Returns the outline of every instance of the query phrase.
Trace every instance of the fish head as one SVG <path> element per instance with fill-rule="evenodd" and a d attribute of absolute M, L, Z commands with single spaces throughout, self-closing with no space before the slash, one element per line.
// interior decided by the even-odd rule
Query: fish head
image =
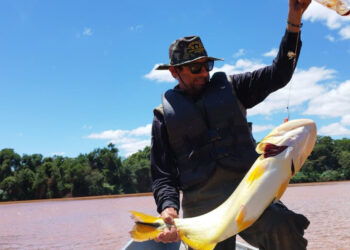
<path fill-rule="evenodd" d="M 261 154 L 266 158 L 272 156 L 278 157 L 278 155 L 285 151 L 288 152 L 282 157 L 290 157 L 292 160 L 293 170 L 293 174 L 299 171 L 302 166 L 308 157 L 311 153 L 315 144 L 317 136 L 317 131 L 315 122 L 309 119 L 299 119 L 297 120 L 292 120 L 282 124 L 271 131 L 257 146 L 256 151 Z"/>

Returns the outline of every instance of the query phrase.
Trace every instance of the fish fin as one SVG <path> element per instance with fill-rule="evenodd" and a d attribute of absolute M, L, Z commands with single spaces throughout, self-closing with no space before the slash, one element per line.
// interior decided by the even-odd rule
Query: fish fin
<path fill-rule="evenodd" d="M 240 209 L 235 219 L 237 224 L 238 232 L 240 232 L 247 228 L 255 222 L 255 219 L 248 220 L 244 217 L 246 217 L 246 210 L 244 205 L 241 205 Z"/>
<path fill-rule="evenodd" d="M 181 240 L 193 249 L 200 250 L 210 250 L 214 249 L 217 243 L 209 244 L 201 242 L 200 241 L 191 239 L 187 237 L 180 231 L 180 236 Z"/>
<path fill-rule="evenodd" d="M 136 241 L 140 242 L 154 239 L 161 233 L 163 228 L 165 225 L 164 221 L 160 218 L 148 215 L 138 212 L 134 211 L 130 211 L 132 214 L 133 219 L 135 220 L 135 224 L 132 230 L 132 231 L 129 232 L 132 238 Z"/>
<path fill-rule="evenodd" d="M 155 221 L 160 219 L 161 218 L 145 214 L 135 211 L 128 211 L 132 214 L 132 218 L 136 221 L 139 222 L 150 223 L 154 223 Z"/>
<path fill-rule="evenodd" d="M 236 220 L 236 222 L 239 228 L 239 225 L 243 222 L 245 214 L 245 207 L 246 206 L 242 205 L 241 206 L 235 220 Z"/>
<path fill-rule="evenodd" d="M 139 223 L 135 224 L 132 230 L 132 231 L 129 232 L 132 238 L 137 242 L 141 242 L 145 241 L 152 240 L 158 237 L 159 233 L 160 233 L 163 231 L 149 225 L 141 224 L 137 224 Z"/>

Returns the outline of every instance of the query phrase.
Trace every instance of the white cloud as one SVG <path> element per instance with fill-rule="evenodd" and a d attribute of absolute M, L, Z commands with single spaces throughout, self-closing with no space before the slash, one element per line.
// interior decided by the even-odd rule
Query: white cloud
<path fill-rule="evenodd" d="M 261 114 L 266 115 L 271 115 L 282 110 L 286 109 L 289 99 L 289 107 L 291 108 L 296 107 L 305 103 L 321 95 L 326 92 L 325 86 L 318 84 L 325 80 L 333 78 L 335 71 L 330 69 L 314 67 L 309 68 L 311 69 L 305 70 L 297 70 L 294 75 L 290 83 L 285 87 L 269 95 L 267 99 L 253 108 L 248 110 L 248 114 L 249 116 Z"/>
<path fill-rule="evenodd" d="M 81 32 L 77 32 L 76 34 L 76 38 L 80 39 L 82 35 L 83 36 L 92 36 L 93 34 L 93 33 L 92 29 L 88 27 L 84 27 L 83 31 Z"/>
<path fill-rule="evenodd" d="M 265 131 L 273 129 L 276 126 L 270 125 L 257 125 L 253 124 L 253 133 L 256 133 Z"/>
<path fill-rule="evenodd" d="M 271 49 L 269 52 L 264 53 L 263 56 L 268 57 L 276 57 L 276 56 L 278 53 L 278 49 L 276 48 Z"/>
<path fill-rule="evenodd" d="M 143 27 L 143 25 L 134 25 L 136 26 L 131 26 L 130 29 L 132 31 L 140 31 Z"/>
<path fill-rule="evenodd" d="M 275 112 L 278 112 L 285 109 L 288 104 L 288 97 L 289 99 L 289 108 L 301 105 L 326 92 L 327 90 L 325 86 L 320 84 L 322 82 L 333 78 L 336 71 L 322 67 L 312 67 L 307 70 L 297 70 L 294 75 L 289 85 L 276 92 L 272 93 L 266 100 L 253 108 L 248 110 L 248 114 L 249 116 L 261 114 L 266 115 L 270 115 Z M 255 70 L 267 65 L 254 61 L 239 59 L 235 65 L 226 64 L 219 68 L 214 68 L 213 73 L 220 71 L 226 72 L 228 74 L 235 74 Z"/>
<path fill-rule="evenodd" d="M 93 34 L 93 32 L 91 28 L 85 27 L 82 34 L 85 36 L 92 36 Z"/>
<path fill-rule="evenodd" d="M 349 23 L 350 23 L 350 16 L 342 16 L 338 14 L 334 10 L 327 8 L 324 6 L 320 4 L 315 1 L 312 1 L 312 3 L 304 14 L 303 17 L 304 20 L 308 20 L 312 22 L 316 22 L 317 21 L 325 24 L 329 29 L 333 30 L 340 29 L 338 33 L 340 37 L 340 39 L 344 40 L 346 39 L 350 39 L 350 27 L 348 26 L 344 26 Z M 335 40 L 334 36 L 328 34 L 325 38 L 332 42 L 336 41 Z"/>
<path fill-rule="evenodd" d="M 244 55 L 245 54 L 245 50 L 244 49 L 240 49 L 232 56 L 236 58 Z"/>
<path fill-rule="evenodd" d="M 217 72 L 225 72 L 227 74 L 236 74 L 241 72 L 241 70 L 239 70 L 233 65 L 228 64 L 224 64 L 223 66 L 219 68 L 215 67 L 213 69 L 210 74 L 212 75 Z"/>
<path fill-rule="evenodd" d="M 90 130 L 94 127 L 91 125 L 90 125 L 84 124 L 82 128 L 85 129 Z"/>
<path fill-rule="evenodd" d="M 138 141 L 127 143 L 123 143 L 125 144 L 120 145 L 120 149 L 122 149 L 126 151 L 125 156 L 127 157 L 139 151 L 139 150 L 143 150 L 145 147 L 150 145 L 150 140 L 140 140 L 142 141 Z"/>
<path fill-rule="evenodd" d="M 340 28 L 343 25 L 348 22 L 350 22 L 350 17 L 345 17 L 341 16 L 334 11 L 328 8 L 327 8 L 320 4 L 313 0 L 309 7 L 304 14 L 303 17 L 304 20 L 308 20 L 312 22 L 319 21 L 325 23 L 329 29 L 333 29 L 332 30 Z"/>
<path fill-rule="evenodd" d="M 109 130 L 99 133 L 94 133 L 87 136 L 87 138 L 94 139 L 111 139 L 116 140 L 124 136 L 129 132 L 126 130 Z"/>
<path fill-rule="evenodd" d="M 106 140 L 110 143 L 114 144 L 120 149 L 124 150 L 125 155 L 128 156 L 138 151 L 139 150 L 143 150 L 145 146 L 150 145 L 150 140 L 152 124 L 148 124 L 147 125 L 131 130 L 108 130 L 98 133 L 94 133 L 85 137 L 91 139 L 97 139 Z"/>
<path fill-rule="evenodd" d="M 157 68 L 159 64 L 156 64 L 152 70 L 148 74 L 144 75 L 144 77 L 150 80 L 154 80 L 157 82 L 175 82 L 175 80 L 169 71 L 170 70 L 156 70 L 156 66 Z"/>
<path fill-rule="evenodd" d="M 55 152 L 50 154 L 52 155 L 50 156 L 63 156 L 67 153 L 63 152 Z"/>
<path fill-rule="evenodd" d="M 265 64 L 262 64 L 256 61 L 249 60 L 245 59 L 240 59 L 236 61 L 235 65 L 225 64 L 221 67 L 220 68 L 214 67 L 213 71 L 211 71 L 211 75 L 215 73 L 216 72 L 225 72 L 225 73 L 230 75 L 232 74 L 236 74 L 244 72 L 253 71 L 266 66 Z"/>
<path fill-rule="evenodd" d="M 130 134 L 133 135 L 137 136 L 146 135 L 150 135 L 151 133 L 152 124 L 149 124 L 143 127 L 140 127 L 136 129 L 130 131 Z"/>
<path fill-rule="evenodd" d="M 318 134 L 322 135 L 333 136 L 337 136 L 341 135 L 343 136 L 350 135 L 350 130 L 345 127 L 339 123 L 332 123 L 319 129 Z"/>
<path fill-rule="evenodd" d="M 326 92 L 321 95 L 314 97 L 310 102 L 307 109 L 304 113 L 311 115 L 317 115 L 325 117 L 341 117 L 350 114 L 350 80 L 349 80 L 342 83 L 337 87 Z"/>
<path fill-rule="evenodd" d="M 342 124 L 346 126 L 349 126 L 350 124 L 350 114 L 345 114 L 347 115 L 342 116 L 341 123 Z"/>
<path fill-rule="evenodd" d="M 326 35 L 325 38 L 331 42 L 334 42 L 335 40 L 335 38 L 331 35 Z"/>
<path fill-rule="evenodd" d="M 339 34 L 343 40 L 348 39 L 350 39 L 350 26 L 347 26 L 343 28 L 339 31 Z"/>
<path fill-rule="evenodd" d="M 244 71 L 242 72 L 249 71 L 253 71 L 263 67 L 267 65 L 263 64 L 260 64 L 259 62 L 243 59 L 239 59 L 236 63 L 235 67 L 239 70 Z"/>

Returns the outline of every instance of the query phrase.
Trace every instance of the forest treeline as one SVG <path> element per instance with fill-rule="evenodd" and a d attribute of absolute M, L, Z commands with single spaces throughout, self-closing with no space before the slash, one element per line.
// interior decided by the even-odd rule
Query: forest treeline
<path fill-rule="evenodd" d="M 140 151 L 123 160 L 118 154 L 118 150 L 113 144 L 109 144 L 107 148 L 97 149 L 87 154 L 81 154 L 74 158 L 58 156 L 48 157 L 44 157 L 40 154 L 25 155 L 21 156 L 12 149 L 2 149 L 0 152 L 0 200 L 5 201 L 39 199 L 69 197 L 77 197 L 128 193 L 147 192 L 151 192 L 151 183 L 149 161 L 151 148 L 147 147 Z"/>
<path fill-rule="evenodd" d="M 107 147 L 95 150 L 87 154 L 81 154 L 74 158 L 60 156 L 44 157 L 40 154 L 24 155 L 20 156 L 13 149 L 5 148 L 0 151 L 0 201 L 8 201 L 53 198 L 90 196 L 146 192 L 151 192 L 150 161 L 150 148 L 146 147 L 125 159 L 121 158 L 118 154 L 118 149 L 110 143 Z M 314 150 L 299 173 L 292 179 L 293 183 L 345 180 L 350 180 L 350 139 L 333 140 L 330 136 L 318 137 Z"/>

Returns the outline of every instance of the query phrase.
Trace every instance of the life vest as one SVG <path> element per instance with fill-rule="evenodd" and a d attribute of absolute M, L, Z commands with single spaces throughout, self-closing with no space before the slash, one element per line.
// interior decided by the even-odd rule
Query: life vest
<path fill-rule="evenodd" d="M 225 73 L 221 72 L 213 75 L 200 99 L 195 101 L 175 90 L 169 90 L 165 92 L 162 98 L 164 117 L 169 139 L 170 146 L 175 155 L 176 166 L 179 174 L 180 187 L 183 191 L 207 180 L 217 167 L 222 167 L 240 173 L 246 173 L 256 159 L 258 155 L 255 151 L 255 143 L 245 116 L 240 107 L 240 103 L 235 94 L 229 82 Z"/>

